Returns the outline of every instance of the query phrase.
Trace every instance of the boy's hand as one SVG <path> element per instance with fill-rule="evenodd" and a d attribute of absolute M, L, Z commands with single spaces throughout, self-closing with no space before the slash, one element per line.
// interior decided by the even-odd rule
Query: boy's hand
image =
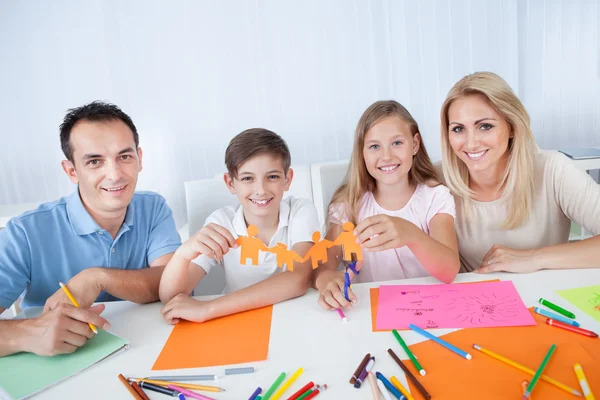
<path fill-rule="evenodd" d="M 205 301 L 199 301 L 183 294 L 179 294 L 172 299 L 160 310 L 163 317 L 168 323 L 173 325 L 178 323 L 181 319 L 195 322 L 204 322 L 210 319 L 209 312 L 209 302 Z"/>
<path fill-rule="evenodd" d="M 347 301 L 344 296 L 344 271 L 323 271 L 319 279 L 318 289 L 320 293 L 318 301 L 322 308 L 329 310 L 349 307 L 357 303 L 357 299 L 351 288 L 348 288 L 348 296 L 351 302 Z"/>
<path fill-rule="evenodd" d="M 237 248 L 238 246 L 233 236 L 228 230 L 221 226 L 210 222 L 191 237 L 181 246 L 177 249 L 176 253 L 187 260 L 192 261 L 201 254 L 221 260 L 223 256 L 228 252 L 230 248 Z"/>

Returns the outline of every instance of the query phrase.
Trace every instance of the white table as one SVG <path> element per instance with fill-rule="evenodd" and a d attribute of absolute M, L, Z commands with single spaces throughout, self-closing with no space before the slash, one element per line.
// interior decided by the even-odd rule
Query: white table
<path fill-rule="evenodd" d="M 376 369 L 395 375 L 403 382 L 404 375 L 387 353 L 388 348 L 398 349 L 397 354 L 403 354 L 391 333 L 387 332 L 372 333 L 369 300 L 369 288 L 378 287 L 379 283 L 352 285 L 360 301 L 353 310 L 346 312 L 349 322 L 342 323 L 336 313 L 323 311 L 317 304 L 317 291 L 311 290 L 303 297 L 275 305 L 273 313 L 268 361 L 249 363 L 257 370 L 254 374 L 223 377 L 224 366 L 189 370 L 169 371 L 163 374 L 219 374 L 218 384 L 228 391 L 208 395 L 217 399 L 247 399 L 257 386 L 267 389 L 281 372 L 292 373 L 300 366 L 306 370 L 286 393 L 285 399 L 310 380 L 328 384 L 329 388 L 316 399 L 371 399 L 369 384 L 357 391 L 347 382 L 366 352 L 376 356 Z M 78 375 L 39 394 L 36 399 L 79 399 L 83 398 L 132 399 L 130 395 L 116 377 L 119 372 L 127 376 L 161 375 L 162 371 L 150 371 L 172 329 L 160 316 L 161 303 L 140 306 L 128 302 L 108 303 L 104 314 L 112 325 L 112 332 L 130 340 L 131 348 L 96 365 Z M 554 290 L 580 287 L 600 283 L 600 269 L 582 270 L 543 271 L 531 274 L 514 274 L 500 273 L 487 275 L 460 274 L 455 282 L 464 282 L 491 279 L 512 280 L 526 305 L 533 306 L 541 296 L 572 310 L 573 306 L 556 294 Z M 580 311 L 577 316 L 583 327 L 600 332 L 600 324 Z M 439 283 L 433 277 L 390 282 L 384 284 L 408 284 Z M 424 338 L 406 330 L 402 335 L 408 344 L 420 342 Z M 151 399 L 168 399 L 164 395 L 147 391 Z M 453 330 L 431 330 L 435 334 L 443 334 Z"/>

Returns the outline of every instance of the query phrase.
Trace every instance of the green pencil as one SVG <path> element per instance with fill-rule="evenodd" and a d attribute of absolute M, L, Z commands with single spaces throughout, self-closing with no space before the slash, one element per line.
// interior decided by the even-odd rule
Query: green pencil
<path fill-rule="evenodd" d="M 418 372 L 419 371 L 420 376 L 425 376 L 426 372 L 417 360 L 399 334 L 396 329 L 393 329 L 392 332 L 395 337 L 401 346 L 409 357 Z"/>
<path fill-rule="evenodd" d="M 267 391 L 262 397 L 263 400 L 269 400 L 271 396 L 272 396 L 274 392 L 286 377 L 286 373 L 282 372 L 279 376 Z"/>
<path fill-rule="evenodd" d="M 303 399 L 312 393 L 314 391 L 311 389 L 309 390 L 304 393 L 299 397 L 298 396 L 297 400 L 301 400 Z"/>
<path fill-rule="evenodd" d="M 539 298 L 539 303 L 569 318 L 574 319 L 576 318 L 574 314 L 571 312 L 561 307 L 542 298 Z"/>
<path fill-rule="evenodd" d="M 538 380 L 542 374 L 552 355 L 555 350 L 556 346 L 554 343 L 549 349 L 545 357 L 540 365 L 537 370 L 533 378 L 527 388 L 525 392 L 523 393 L 522 400 L 526 400 L 530 398 L 531 393 L 533 390 Z"/>

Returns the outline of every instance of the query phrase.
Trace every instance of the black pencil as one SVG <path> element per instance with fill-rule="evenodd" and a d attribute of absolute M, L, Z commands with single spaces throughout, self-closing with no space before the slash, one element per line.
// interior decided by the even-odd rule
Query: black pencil
<path fill-rule="evenodd" d="M 422 395 L 423 395 L 425 399 L 430 400 L 431 396 L 427 391 L 417 379 L 404 364 L 393 351 L 392 349 L 388 349 L 388 352 L 390 355 L 396 362 L 404 372 L 407 376 L 417 388 Z"/>

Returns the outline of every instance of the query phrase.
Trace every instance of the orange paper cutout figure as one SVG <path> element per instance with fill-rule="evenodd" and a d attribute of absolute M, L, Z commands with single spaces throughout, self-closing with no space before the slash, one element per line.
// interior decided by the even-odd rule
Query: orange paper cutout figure
<path fill-rule="evenodd" d="M 322 264 L 326 262 L 328 258 L 327 253 L 327 249 L 334 246 L 334 242 L 326 239 L 320 240 L 322 234 L 318 231 L 315 231 L 312 236 L 314 244 L 308 251 L 302 261 L 305 262 L 311 257 L 312 269 L 317 269 L 319 262 Z"/>
<path fill-rule="evenodd" d="M 334 245 L 343 245 L 343 259 L 348 261 L 352 261 L 352 252 L 356 255 L 356 260 L 363 260 L 361 245 L 356 242 L 356 238 L 353 233 L 355 227 L 352 222 L 347 222 L 342 225 L 344 231 L 337 238 L 334 243 Z"/>
<path fill-rule="evenodd" d="M 278 242 L 276 246 L 268 249 L 268 251 L 276 255 L 277 257 L 277 266 L 283 269 L 283 264 L 287 265 L 288 270 L 293 271 L 293 267 L 294 261 L 303 262 L 305 261 L 293 250 L 288 250 L 286 244 Z"/>
<path fill-rule="evenodd" d="M 236 243 L 240 246 L 240 263 L 244 265 L 249 257 L 252 261 L 252 265 L 258 265 L 259 250 L 268 251 L 267 247 L 260 239 L 256 237 L 258 234 L 258 228 L 254 225 L 249 225 L 247 229 L 248 236 L 240 236 L 236 239 Z"/>

